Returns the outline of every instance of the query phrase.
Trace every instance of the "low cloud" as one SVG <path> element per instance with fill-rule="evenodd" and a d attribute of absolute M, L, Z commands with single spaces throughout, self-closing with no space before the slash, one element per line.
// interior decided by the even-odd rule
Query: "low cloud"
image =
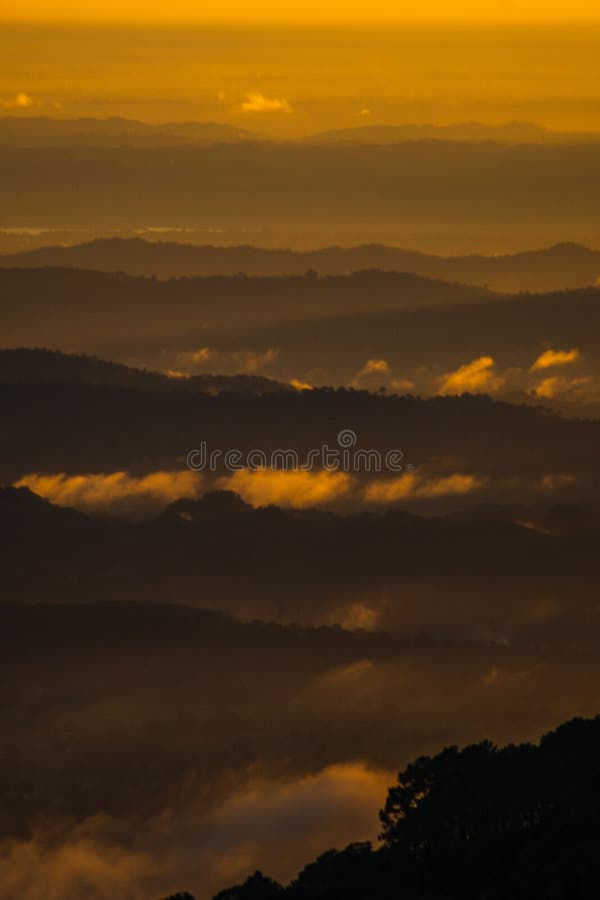
<path fill-rule="evenodd" d="M 483 356 L 461 366 L 457 370 L 445 374 L 438 381 L 440 395 L 456 395 L 468 392 L 480 392 L 493 393 L 501 389 L 504 384 L 504 379 L 495 372 L 493 358 L 489 356 Z"/>
<path fill-rule="evenodd" d="M 363 368 L 362 373 L 367 374 L 375 373 L 390 374 L 390 366 L 386 359 L 370 359 Z"/>
<path fill-rule="evenodd" d="M 357 601 L 346 605 L 335 608 L 332 612 L 328 622 L 331 624 L 340 624 L 344 628 L 351 630 L 355 630 L 374 631 L 379 626 L 382 614 L 380 610 L 361 602 Z"/>
<path fill-rule="evenodd" d="M 535 386 L 534 391 L 537 397 L 549 399 L 553 399 L 561 397 L 578 400 L 593 399 L 594 395 L 594 391 L 589 389 L 593 386 L 593 380 L 588 377 L 582 377 L 569 379 L 563 376 L 551 376 L 544 379 Z"/>
<path fill-rule="evenodd" d="M 580 351 L 576 348 L 566 351 L 557 351 L 549 349 L 542 353 L 535 361 L 531 367 L 531 371 L 536 371 L 552 367 L 567 365 L 580 360 Z"/>
<path fill-rule="evenodd" d="M 270 505 L 301 509 L 327 504 L 346 496 L 351 490 L 354 481 L 348 473 L 323 471 L 285 471 L 269 470 L 251 471 L 246 469 L 221 478 L 218 487 L 236 492 L 249 504 L 256 507 Z"/>
<path fill-rule="evenodd" d="M 245 95 L 245 99 L 241 102 L 241 109 L 246 112 L 256 113 L 273 112 L 283 112 L 288 114 L 292 112 L 292 108 L 290 104 L 286 99 L 280 98 L 270 98 L 258 92 L 250 92 Z"/>
<path fill-rule="evenodd" d="M 184 375 L 203 374 L 258 374 L 270 369 L 279 357 L 279 351 L 273 347 L 260 351 L 242 349 L 229 352 L 206 346 L 193 351 L 177 354 L 173 368 L 168 371 Z"/>
<path fill-rule="evenodd" d="M 554 491 L 573 486 L 577 480 L 575 475 L 570 473 L 548 473 L 541 477 L 538 483 L 539 485 L 539 489 L 543 491 Z"/>
<path fill-rule="evenodd" d="M 199 497 L 202 491 L 202 480 L 197 473 L 186 470 L 176 471 L 159 471 L 140 477 L 133 476 L 123 471 L 118 472 L 70 476 L 63 473 L 48 475 L 33 473 L 25 476 L 17 482 L 15 486 L 28 488 L 56 505 L 76 508 L 85 512 L 101 512 L 129 516 L 146 515 L 158 512 L 169 503 L 184 497 Z"/>
<path fill-rule="evenodd" d="M 378 829 L 377 813 L 395 774 L 360 761 L 335 763 L 312 773 L 280 777 L 250 770 L 233 777 L 227 794 L 211 808 L 199 779 L 190 776 L 184 796 L 173 797 L 170 806 L 154 817 L 141 822 L 98 815 L 77 824 L 56 824 L 36 832 L 30 840 L 7 840 L 0 844 L 3 861 L 0 877 L 0 900 L 81 900 L 82 896 L 90 900 L 135 900 L 164 896 L 181 889 L 191 890 L 199 900 L 207 900 L 223 887 L 244 879 L 259 867 L 285 882 L 290 879 L 308 860 L 333 846 L 342 847 L 354 840 L 376 840 Z"/>
<path fill-rule="evenodd" d="M 416 385 L 412 379 L 394 376 L 389 362 L 383 358 L 374 358 L 368 360 L 362 368 L 356 373 L 351 382 L 352 387 L 373 390 L 381 387 L 397 393 L 403 394 L 411 392 L 415 389 Z"/>
<path fill-rule="evenodd" d="M 514 394 L 527 394 L 544 399 L 561 399 L 566 401 L 586 403 L 597 402 L 599 398 L 596 374 L 588 367 L 584 372 L 582 365 L 584 361 L 581 352 L 577 347 L 567 350 L 546 350 L 532 363 L 528 362 L 523 366 L 514 365 L 504 366 L 492 356 L 484 355 L 473 359 L 445 373 L 438 366 L 421 365 L 405 372 L 394 372 L 392 363 L 387 358 L 375 357 L 367 360 L 350 379 L 349 383 L 353 388 L 374 391 L 381 389 L 401 395 L 414 394 L 426 396 L 439 395 L 451 396 L 466 393 L 483 393 L 512 399 Z M 569 365 L 578 367 L 571 375 L 566 375 L 564 369 Z"/>
<path fill-rule="evenodd" d="M 406 473 L 395 479 L 378 479 L 367 485 L 363 496 L 367 502 L 382 503 L 392 503 L 399 500 L 412 499 L 427 499 L 455 495 L 469 494 L 482 488 L 485 483 L 483 479 L 470 475 L 458 473 L 439 478 L 428 478 L 421 476 L 417 473 Z"/>
<path fill-rule="evenodd" d="M 78 828 L 58 841 L 56 835 L 40 833 L 28 841 L 9 841 L 2 848 L 3 864 L 0 879 L 0 900 L 41 900 L 74 900 L 84 896 L 89 900 L 106 900 L 113 895 L 125 900 L 139 900 L 145 885 L 147 890 L 158 873 L 158 862 L 146 853 L 129 850 L 98 839 L 93 821 Z"/>
<path fill-rule="evenodd" d="M 377 358 L 373 359 L 369 359 L 361 369 L 355 374 L 354 382 L 358 383 L 364 379 L 373 376 L 381 376 L 387 379 L 391 374 L 391 370 L 388 361 L 382 358 Z"/>
<path fill-rule="evenodd" d="M 20 92 L 13 97 L 0 99 L 0 108 L 11 110 L 27 109 L 34 106 L 34 99 L 26 93 Z"/>
<path fill-rule="evenodd" d="M 257 508 L 273 505 L 289 509 L 334 508 L 357 511 L 366 506 L 467 496 L 489 488 L 502 489 L 520 487 L 527 490 L 549 492 L 573 487 L 576 476 L 568 473 L 546 473 L 536 481 L 518 476 L 508 476 L 504 479 L 490 479 L 483 476 L 459 472 L 444 475 L 424 474 L 420 471 L 406 471 L 396 476 L 374 475 L 367 480 L 349 472 L 318 469 L 310 471 L 295 469 L 245 468 L 228 474 L 211 474 L 184 470 L 160 471 L 138 477 L 123 471 L 70 476 L 64 473 L 52 474 L 30 473 L 14 483 L 16 487 L 25 487 L 58 506 L 71 507 L 90 514 L 107 514 L 135 520 L 159 515 L 167 505 L 179 499 L 199 499 L 212 490 L 227 490 L 238 494 L 248 505 Z M 345 612 L 345 625 L 372 630 L 379 614 L 369 605 L 359 604 Z"/>
<path fill-rule="evenodd" d="M 257 781 L 245 791 L 232 795 L 211 819 L 212 844 L 220 849 L 215 869 L 225 882 L 240 879 L 255 869 L 265 866 L 268 859 L 268 869 L 275 877 L 286 880 L 309 859 L 333 846 L 341 847 L 354 840 L 375 840 L 377 836 L 377 812 L 394 777 L 390 772 L 373 769 L 361 762 L 332 765 L 318 772 L 301 777 L 291 782 Z"/>

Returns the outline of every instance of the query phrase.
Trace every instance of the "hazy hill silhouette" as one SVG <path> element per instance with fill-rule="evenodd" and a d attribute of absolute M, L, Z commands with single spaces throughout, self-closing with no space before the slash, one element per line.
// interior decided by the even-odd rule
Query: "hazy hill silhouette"
<path fill-rule="evenodd" d="M 120 117 L 94 118 L 56 118 L 40 116 L 0 116 L 0 144 L 16 146 L 118 146 L 123 145 L 162 146 L 166 144 L 215 143 L 234 141 L 270 141 L 254 132 L 223 123 L 195 121 L 176 121 L 156 124 Z M 587 143 L 600 140 L 600 133 L 578 131 L 562 132 L 525 121 L 492 125 L 476 122 L 466 122 L 447 125 L 423 124 L 387 125 L 373 125 L 320 132 L 296 143 L 331 143 L 386 144 L 408 141 L 437 140 L 443 141 L 552 144 Z"/>
<path fill-rule="evenodd" d="M 521 122 L 515 121 L 497 125 L 491 125 L 474 121 L 445 125 L 423 124 L 389 125 L 370 125 L 325 131 L 314 135 L 309 139 L 315 142 L 338 143 L 387 144 L 408 141 L 436 140 L 453 141 L 495 142 L 513 144 L 526 143 L 566 143 L 591 142 L 599 140 L 596 132 L 566 132 L 556 131 L 532 122 Z"/>
<path fill-rule="evenodd" d="M 142 368 L 213 374 L 262 374 L 286 383 L 296 379 L 314 384 L 354 384 L 357 374 L 369 359 L 384 359 L 400 385 L 408 378 L 422 394 L 434 393 L 441 375 L 482 356 L 493 356 L 501 367 L 518 367 L 524 375 L 546 347 L 577 347 L 591 377 L 597 367 L 600 326 L 600 291 L 596 288 L 539 294 L 507 295 L 402 273 L 369 271 L 347 276 L 233 277 L 179 278 L 168 281 L 78 269 L 41 269 L 0 269 L 0 290 L 3 296 L 0 318 L 4 347 L 47 346 L 110 358 Z M 579 414 L 589 415 L 583 397 Z M 370 381 L 375 389 L 390 380 Z M 413 371 L 422 378 L 414 382 Z"/>
<path fill-rule="evenodd" d="M 423 517 L 398 509 L 341 516 L 329 512 L 285 510 L 274 506 L 253 509 L 234 494 L 219 491 L 198 500 L 177 500 L 163 514 L 146 521 L 126 521 L 55 506 L 23 489 L 0 489 L 0 524 L 6 536 L 1 549 L 4 597 L 25 602 L 86 603 L 127 598 L 130 602 L 178 603 L 182 597 L 197 607 L 226 610 L 235 615 L 315 624 L 330 621 L 350 621 L 357 597 L 364 597 L 363 605 L 372 612 L 364 621 L 401 632 L 422 631 L 459 638 L 496 632 L 517 641 L 534 634 L 543 643 L 570 639 L 582 645 L 596 640 L 600 626 L 586 605 L 597 576 L 595 551 L 600 535 L 599 503 L 485 506 L 441 517 Z M 548 617 L 537 618 L 529 609 L 541 595 L 550 606 Z"/>
<path fill-rule="evenodd" d="M 6 116 L 0 118 L 0 146 L 34 147 L 39 146 L 79 146 L 108 147 L 131 146 L 159 146 L 195 143 L 217 143 L 257 139 L 252 132 L 222 123 L 206 122 L 174 122 L 155 125 L 121 117 L 56 119 L 49 117 L 24 117 Z"/>
<path fill-rule="evenodd" d="M 40 381 L 79 383 L 109 387 L 143 388 L 160 391 L 180 390 L 195 393 L 218 393 L 225 391 L 240 393 L 263 393 L 291 391 L 291 386 L 259 376 L 243 375 L 202 375 L 170 377 L 161 373 L 139 369 L 81 354 L 68 354 L 41 348 L 18 348 L 13 350 L 0 350 L 0 382 L 11 383 L 24 383 Z"/>
<path fill-rule="evenodd" d="M 600 289 L 591 288 L 573 291 L 505 296 L 491 295 L 492 302 L 482 303 L 444 301 L 436 305 L 420 304 L 404 309 L 356 313 L 345 316 L 326 316 L 324 306 L 320 315 L 291 323 L 282 321 L 244 331 L 243 339 L 247 346 L 276 347 L 279 352 L 279 370 L 303 374 L 312 371 L 322 372 L 333 383 L 350 384 L 361 363 L 370 358 L 385 359 L 393 371 L 405 375 L 423 366 L 434 374 L 449 371 L 466 362 L 487 355 L 516 367 L 529 368 L 543 348 L 550 346 L 578 347 L 596 370 L 599 349 L 596 335 L 600 333 Z M 223 332 L 219 335 L 223 349 L 230 347 L 241 338 L 238 331 L 233 341 Z M 587 415 L 583 406 L 578 414 Z"/>
<path fill-rule="evenodd" d="M 587 286 L 596 283 L 600 275 L 600 252 L 572 243 L 565 243 L 541 250 L 490 257 L 476 255 L 452 257 L 434 256 L 409 250 L 373 244 L 349 248 L 329 247 L 312 251 L 273 250 L 247 246 L 228 247 L 187 245 L 183 243 L 150 241 L 139 238 L 119 239 L 98 239 L 73 246 L 51 246 L 0 257 L 0 266 L 17 268 L 46 266 L 82 268 L 164 278 L 246 274 L 252 276 L 304 275 L 310 269 L 322 275 L 341 275 L 362 270 L 379 270 L 414 273 L 420 276 L 488 287 L 498 291 L 544 291 Z"/>
<path fill-rule="evenodd" d="M 79 344 L 77 336 L 94 335 L 100 340 L 118 336 L 121 343 L 129 337 L 139 344 L 153 336 L 161 336 L 164 346 L 174 334 L 207 335 L 211 326 L 228 327 L 232 333 L 241 328 L 285 320 L 295 320 L 327 315 L 346 316 L 359 312 L 409 308 L 417 306 L 493 300 L 497 296 L 483 288 L 434 281 L 411 274 L 388 272 L 360 272 L 350 276 L 328 276 L 322 279 L 309 276 L 249 278 L 245 276 L 170 279 L 166 281 L 117 273 L 95 272 L 82 269 L 33 268 L 0 269 L 0 287 L 3 297 L 0 319 L 5 346 L 46 346 L 60 339 Z"/>

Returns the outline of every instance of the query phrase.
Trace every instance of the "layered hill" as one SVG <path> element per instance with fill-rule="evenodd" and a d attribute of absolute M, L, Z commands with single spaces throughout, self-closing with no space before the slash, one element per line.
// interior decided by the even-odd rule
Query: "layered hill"
<path fill-rule="evenodd" d="M 50 246 L 19 253 L 0 255 L 0 267 L 73 267 L 163 278 L 245 274 L 251 276 L 301 275 L 311 271 L 324 275 L 341 275 L 368 269 L 411 273 L 424 277 L 487 287 L 499 291 L 545 291 L 594 285 L 600 276 L 600 252 L 572 243 L 565 243 L 534 251 L 494 256 L 477 255 L 448 257 L 374 244 L 348 248 L 332 246 L 305 252 L 286 249 L 265 249 L 248 245 L 232 247 L 153 241 L 137 238 L 121 239 L 100 239 L 70 246 Z"/>

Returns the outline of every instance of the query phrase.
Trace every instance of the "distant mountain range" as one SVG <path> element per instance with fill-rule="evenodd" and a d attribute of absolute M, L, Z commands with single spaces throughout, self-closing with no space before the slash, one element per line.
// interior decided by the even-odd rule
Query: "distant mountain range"
<path fill-rule="evenodd" d="M 505 621 L 508 628 L 510 596 L 519 579 L 526 576 L 541 594 L 567 580 L 571 594 L 561 594 L 561 622 L 572 628 L 573 609 L 586 601 L 585 583 L 596 571 L 594 548 L 600 533 L 598 501 L 513 506 L 488 504 L 473 508 L 468 515 L 421 516 L 399 509 L 342 516 L 326 511 L 289 511 L 270 504 L 254 510 L 232 492 L 213 492 L 198 500 L 178 500 L 148 520 L 153 524 L 99 516 L 53 505 L 25 488 L 0 487 L 0 523 L 6 536 L 1 552 L 5 596 L 19 602 L 94 602 L 126 596 L 132 602 L 174 602 L 184 591 L 200 605 L 209 598 L 214 607 L 239 615 L 250 597 L 255 610 L 264 618 L 273 608 L 274 599 L 285 583 L 292 620 L 306 625 L 317 623 L 324 610 L 372 583 L 396 587 L 394 616 L 390 608 L 387 625 L 405 623 L 401 589 L 417 575 L 425 584 L 429 570 L 446 575 L 460 573 L 464 585 L 476 591 L 484 578 L 506 593 Z M 43 562 L 46 581 L 41 585 L 35 567 L 27 566 L 33 552 L 37 567 Z M 550 621 L 544 629 L 549 638 L 554 630 Z M 255 565 L 259 555 L 270 567 Z M 456 614 L 466 612 L 456 599 Z M 243 596 L 235 597 L 243 583 Z"/>
<path fill-rule="evenodd" d="M 263 135 L 225 123 L 188 121 L 153 124 L 121 117 L 58 119 L 47 117 L 8 116 L 0 118 L 0 145 L 14 145 L 37 146 L 41 145 L 118 146 L 122 144 L 160 146 L 172 144 L 211 143 L 271 140 Z M 535 123 L 525 121 L 491 125 L 478 122 L 468 122 L 445 125 L 430 124 L 372 125 L 324 131 L 305 138 L 299 138 L 297 142 L 324 143 L 385 144 L 430 140 L 461 142 L 532 143 L 587 143 L 600 141 L 600 134 L 596 132 L 562 132 L 549 129 Z"/>
<path fill-rule="evenodd" d="M 561 132 L 552 130 L 531 122 L 512 122 L 496 125 L 490 125 L 474 121 L 446 125 L 424 124 L 389 125 L 373 125 L 325 131 L 313 136 L 312 140 L 316 142 L 333 142 L 379 144 L 387 144 L 418 140 L 471 141 L 477 142 L 486 141 L 501 143 L 551 143 L 594 142 L 600 140 L 600 134 L 593 132 Z"/>
<path fill-rule="evenodd" d="M 153 242 L 139 238 L 95 240 L 71 246 L 49 246 L 9 255 L 0 255 L 0 268 L 68 267 L 166 278 L 245 274 L 251 276 L 303 275 L 311 270 L 322 275 L 340 275 L 373 269 L 411 273 L 424 277 L 487 287 L 500 292 L 547 291 L 591 286 L 600 278 L 600 252 L 575 243 L 561 243 L 545 249 L 498 256 L 477 255 L 446 257 L 375 244 L 346 248 L 333 246 L 305 252 L 286 249 L 267 249 L 244 245 L 233 247 L 182 244 L 177 242 Z"/>

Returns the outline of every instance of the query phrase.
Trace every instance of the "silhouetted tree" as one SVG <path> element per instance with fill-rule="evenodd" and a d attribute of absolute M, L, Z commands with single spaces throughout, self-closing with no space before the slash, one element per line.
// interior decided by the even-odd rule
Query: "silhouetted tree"
<path fill-rule="evenodd" d="M 280 897 L 283 893 L 283 889 L 281 885 L 257 871 L 245 881 L 242 885 L 224 890 L 215 897 L 215 900 L 273 900 Z"/>

